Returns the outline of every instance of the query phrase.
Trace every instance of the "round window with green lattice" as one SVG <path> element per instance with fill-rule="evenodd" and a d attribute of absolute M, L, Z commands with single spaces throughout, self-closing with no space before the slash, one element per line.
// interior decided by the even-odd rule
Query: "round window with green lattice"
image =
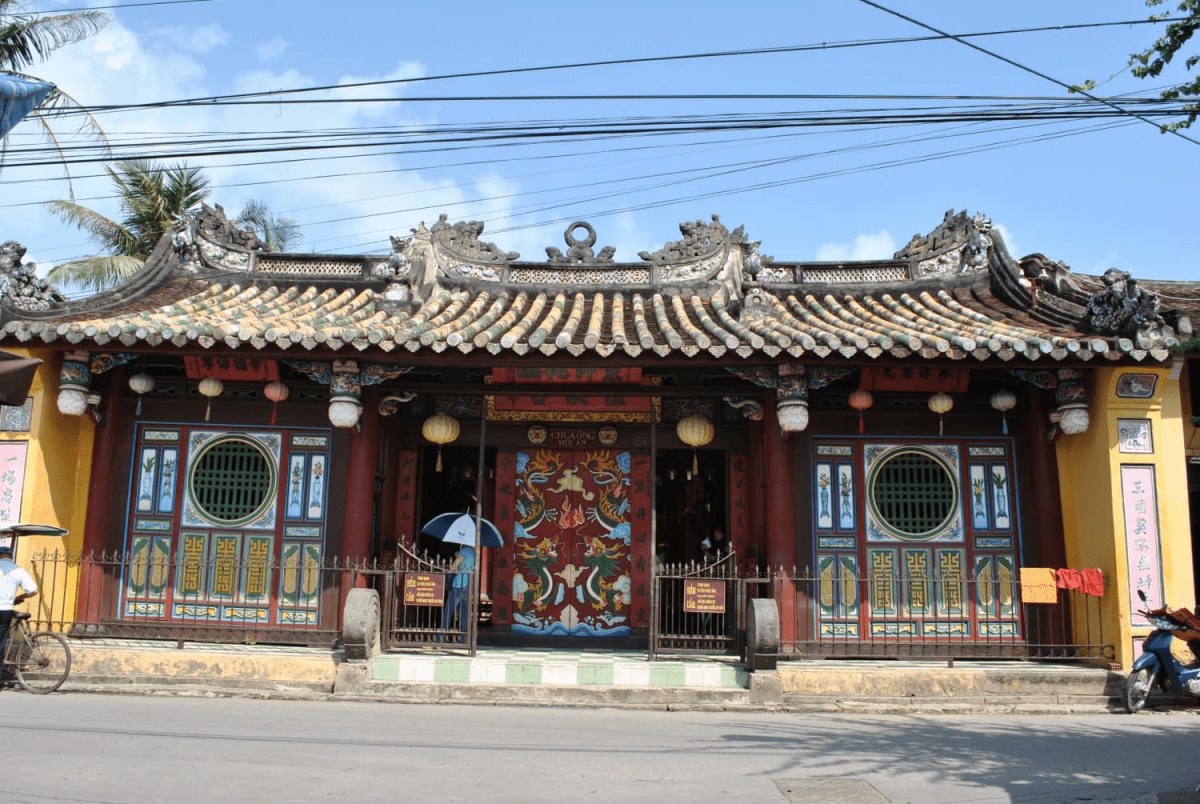
<path fill-rule="evenodd" d="M 899 539 L 912 540 L 932 539 L 944 532 L 958 514 L 959 486 L 952 468 L 937 454 L 923 449 L 905 449 L 894 453 L 880 461 L 872 470 L 868 479 L 868 504 L 875 519 L 882 529 Z"/>
<path fill-rule="evenodd" d="M 251 440 L 238 436 L 225 436 L 205 445 L 193 463 L 188 480 L 189 492 L 195 506 L 202 515 L 218 524 L 232 526 L 245 524 L 259 518 L 273 502 L 277 481 L 275 462 L 262 446 Z"/>

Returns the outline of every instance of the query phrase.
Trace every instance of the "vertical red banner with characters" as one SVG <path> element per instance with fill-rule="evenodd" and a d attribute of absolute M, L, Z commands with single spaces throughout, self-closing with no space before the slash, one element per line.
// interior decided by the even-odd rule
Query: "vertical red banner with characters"
<path fill-rule="evenodd" d="M 749 536 L 749 456 L 745 454 L 732 454 L 730 458 L 729 481 L 729 503 L 730 507 L 729 522 L 730 531 L 729 536 L 731 547 L 736 554 L 739 567 L 744 568 L 757 564 L 757 556 L 748 556 Z"/>
<path fill-rule="evenodd" d="M 493 607 L 493 624 L 499 626 L 512 624 L 512 590 L 514 543 L 514 488 L 516 460 L 516 453 L 501 450 L 497 456 L 495 479 L 495 499 L 494 522 L 505 540 L 502 547 L 492 549 Z"/>

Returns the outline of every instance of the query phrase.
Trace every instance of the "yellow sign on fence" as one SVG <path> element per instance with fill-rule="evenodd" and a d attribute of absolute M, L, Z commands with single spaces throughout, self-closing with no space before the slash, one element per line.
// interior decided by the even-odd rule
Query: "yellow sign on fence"
<path fill-rule="evenodd" d="M 1021 598 L 1023 603 L 1044 604 L 1053 604 L 1057 602 L 1057 586 L 1054 571 L 1050 568 L 1036 568 L 1026 567 L 1020 569 Z"/>
<path fill-rule="evenodd" d="M 443 606 L 444 602 L 445 580 L 446 575 L 438 573 L 406 573 L 404 577 L 404 587 L 403 600 L 405 605 L 424 606 Z"/>

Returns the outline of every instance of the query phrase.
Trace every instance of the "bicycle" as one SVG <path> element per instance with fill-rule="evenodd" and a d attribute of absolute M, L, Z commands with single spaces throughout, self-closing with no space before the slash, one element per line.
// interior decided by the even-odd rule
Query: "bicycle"
<path fill-rule="evenodd" d="M 59 634 L 45 631 L 32 632 L 29 625 L 30 612 L 16 612 L 11 623 L 0 669 L 11 670 L 20 686 L 31 693 L 46 694 L 57 690 L 67 679 L 71 665 L 71 655 L 69 646 L 65 638 Z"/>

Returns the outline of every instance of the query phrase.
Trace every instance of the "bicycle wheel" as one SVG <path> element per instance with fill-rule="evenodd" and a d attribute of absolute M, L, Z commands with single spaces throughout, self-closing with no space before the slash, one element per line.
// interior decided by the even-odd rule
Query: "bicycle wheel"
<path fill-rule="evenodd" d="M 71 661 L 70 649 L 65 639 L 59 634 L 47 632 L 39 632 L 31 635 L 28 641 L 22 644 L 14 661 L 14 667 L 18 681 L 29 693 L 44 694 L 57 690 L 65 681 L 70 671 Z"/>

